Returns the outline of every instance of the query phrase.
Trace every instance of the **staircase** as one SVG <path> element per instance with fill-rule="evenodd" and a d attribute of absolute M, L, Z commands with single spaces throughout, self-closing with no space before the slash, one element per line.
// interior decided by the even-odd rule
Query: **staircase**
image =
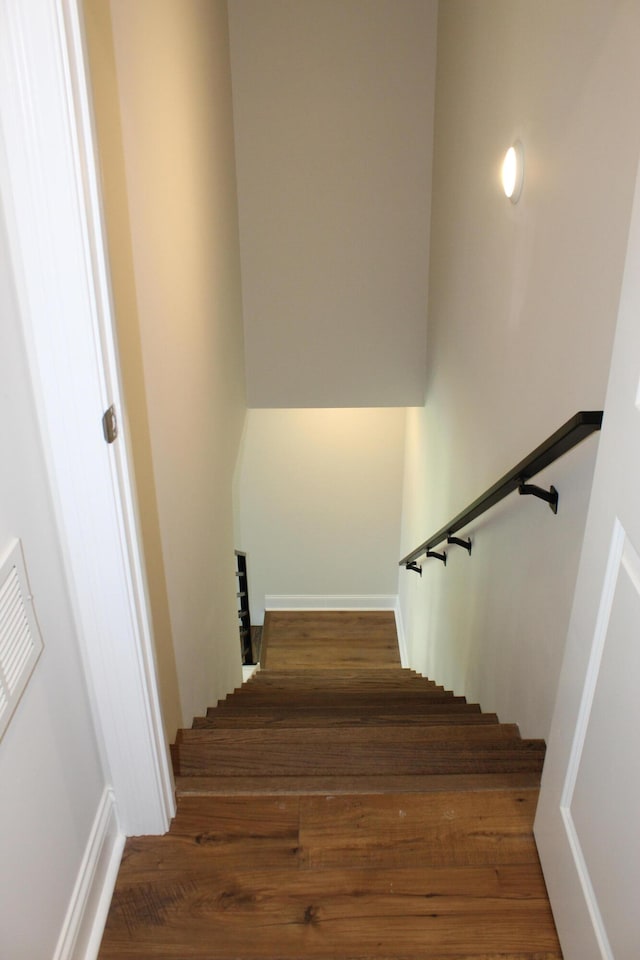
<path fill-rule="evenodd" d="M 292 650 L 283 658 L 291 623 L 282 613 L 281 646 L 271 624 L 265 669 L 178 735 L 173 751 L 179 812 L 167 837 L 129 840 L 100 954 L 100 958 L 255 958 L 259 960 L 365 958 L 451 960 L 558 960 L 561 956 L 531 831 L 545 743 L 521 738 L 518 729 L 413 672 L 390 664 L 387 653 L 364 669 L 353 668 L 353 638 L 318 667 L 318 637 L 298 624 Z M 384 614 L 359 615 L 359 628 L 371 637 Z M 307 648 L 316 644 L 315 666 L 307 667 Z M 348 617 L 346 613 L 336 629 L 349 634 Z"/>
<path fill-rule="evenodd" d="M 538 787 L 544 756 L 544 741 L 522 739 L 515 724 L 500 724 L 494 714 L 483 714 L 479 707 L 409 670 L 393 668 L 355 673 L 333 669 L 300 672 L 261 672 L 188 729 L 179 732 L 173 752 L 178 795 L 185 795 L 361 793 L 509 787 Z"/>

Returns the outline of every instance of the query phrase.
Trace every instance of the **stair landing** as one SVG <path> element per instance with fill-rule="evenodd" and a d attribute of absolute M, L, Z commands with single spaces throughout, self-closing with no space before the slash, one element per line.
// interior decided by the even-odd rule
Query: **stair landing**
<path fill-rule="evenodd" d="M 390 611 L 357 611 L 353 612 L 333 611 L 271 611 L 266 614 L 262 641 L 261 666 L 269 671 L 318 669 L 325 670 L 374 670 L 401 667 L 394 613 Z"/>

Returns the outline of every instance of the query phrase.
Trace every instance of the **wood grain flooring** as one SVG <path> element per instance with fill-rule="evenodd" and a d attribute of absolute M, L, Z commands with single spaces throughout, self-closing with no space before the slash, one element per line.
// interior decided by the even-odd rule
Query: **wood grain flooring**
<path fill-rule="evenodd" d="M 391 611 L 349 613 L 328 611 L 318 612 L 288 612 L 272 611 L 266 614 L 262 642 L 262 666 L 270 671 L 307 669 L 344 670 L 363 668 L 368 670 L 400 666 L 400 661 L 394 615 Z"/>
<path fill-rule="evenodd" d="M 543 744 L 521 740 L 518 730 L 398 665 L 396 648 L 389 650 L 392 621 L 387 614 L 276 614 L 266 624 L 267 668 L 178 736 L 174 749 L 178 811 L 167 836 L 128 839 L 99 955 L 101 960 L 298 960 L 562 960 L 532 833 Z M 372 638 L 372 663 L 364 656 Z"/>

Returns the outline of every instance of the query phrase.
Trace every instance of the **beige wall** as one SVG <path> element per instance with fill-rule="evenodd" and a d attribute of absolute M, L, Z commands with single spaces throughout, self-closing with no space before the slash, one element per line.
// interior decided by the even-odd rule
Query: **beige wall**
<path fill-rule="evenodd" d="M 85 14 L 92 75 L 120 353 L 132 443 L 163 704 L 168 735 L 236 685 L 241 674 L 235 604 L 231 483 L 245 413 L 242 329 L 235 172 L 226 3 L 219 0 L 85 0 Z"/>
<path fill-rule="evenodd" d="M 237 476 L 238 542 L 247 553 L 252 617 L 255 623 L 262 623 L 265 595 L 286 595 L 300 598 L 363 595 L 396 595 L 404 440 L 404 411 L 395 409 L 249 410 Z"/>
<path fill-rule="evenodd" d="M 254 407 L 344 407 L 422 404 L 424 398 L 427 279 L 437 0 L 229 0 L 249 406 Z"/>
<path fill-rule="evenodd" d="M 441 5 L 439 24 L 430 284 L 428 389 L 426 407 L 408 413 L 403 552 L 410 550 L 443 524 L 579 409 L 599 409 L 604 399 L 638 152 L 640 121 L 632 105 L 640 82 L 640 7 L 636 2 L 493 0 L 477 3 L 449 0 Z M 541 502 L 513 498 L 468 528 L 475 542 L 473 558 L 452 547 L 447 569 L 431 560 L 421 581 L 412 573 L 401 573 L 404 619 L 414 666 L 520 725 L 526 735 L 547 736 L 567 627 L 597 440 L 593 439 L 542 475 L 560 489 L 560 512 L 556 519 Z M 525 146 L 525 183 L 521 200 L 515 207 L 500 194 L 499 169 L 504 150 L 518 136 Z"/>

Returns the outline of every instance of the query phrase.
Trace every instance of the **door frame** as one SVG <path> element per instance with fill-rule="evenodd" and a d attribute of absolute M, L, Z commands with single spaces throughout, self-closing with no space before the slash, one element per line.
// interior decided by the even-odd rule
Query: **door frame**
<path fill-rule="evenodd" d="M 175 810 L 173 784 L 159 698 L 151 624 L 119 372 L 82 22 L 81 0 L 0 0 L 0 181 L 24 335 L 43 447 L 100 754 L 107 781 L 114 791 L 119 827 L 126 835 L 164 833 Z M 109 446 L 102 435 L 102 413 L 113 403 L 119 417 L 120 437 Z"/>

